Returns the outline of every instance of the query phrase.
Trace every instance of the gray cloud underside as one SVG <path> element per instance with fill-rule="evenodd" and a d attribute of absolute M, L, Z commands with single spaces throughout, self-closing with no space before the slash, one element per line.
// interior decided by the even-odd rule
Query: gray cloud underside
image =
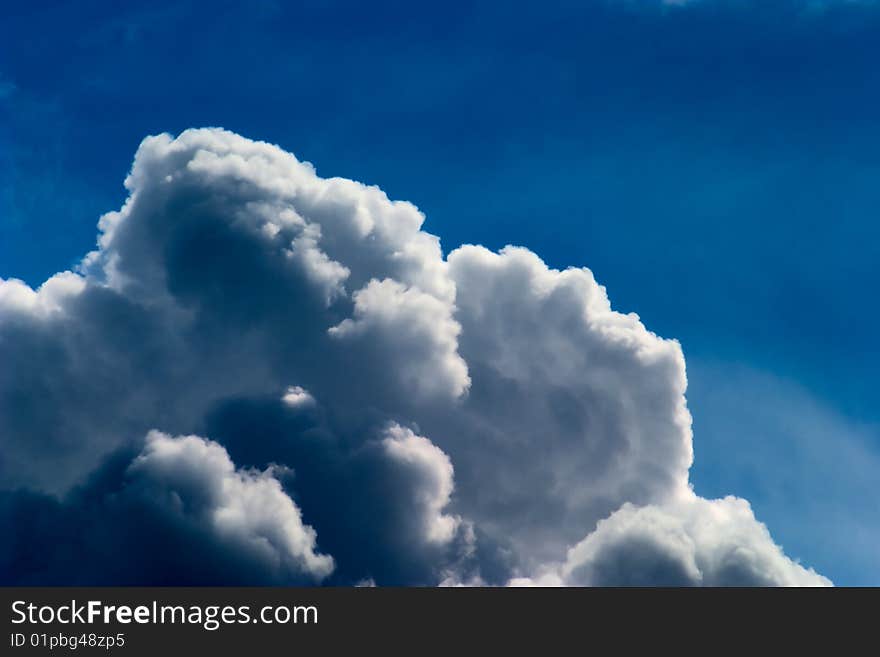
<path fill-rule="evenodd" d="M 10 540 L 0 550 L 3 583 L 214 583 L 541 584 L 822 585 L 829 581 L 786 557 L 743 499 L 699 499 L 687 483 L 693 448 L 684 362 L 679 343 L 654 336 L 634 315 L 615 312 L 589 269 L 552 270 L 527 249 L 462 246 L 444 257 L 438 238 L 421 230 L 424 216 L 410 203 L 389 200 L 380 189 L 341 178 L 320 178 L 312 166 L 274 146 L 211 128 L 144 139 L 125 183 L 130 195 L 122 208 L 101 218 L 98 248 L 73 272 L 60 273 L 35 290 L 16 280 L 0 281 L 0 519 Z"/>

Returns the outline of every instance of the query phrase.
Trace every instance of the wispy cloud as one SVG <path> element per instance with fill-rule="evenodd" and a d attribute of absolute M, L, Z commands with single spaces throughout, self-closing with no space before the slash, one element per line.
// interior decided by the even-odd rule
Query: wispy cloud
<path fill-rule="evenodd" d="M 699 435 L 694 476 L 700 493 L 749 495 L 755 507 L 794 555 L 810 553 L 821 567 L 849 584 L 880 582 L 880 559 L 875 548 L 880 538 L 880 513 L 874 503 L 877 474 L 880 470 L 880 425 L 854 421 L 794 382 L 739 365 L 692 361 L 689 368 L 693 384 L 690 396 L 696 410 L 696 430 Z"/>

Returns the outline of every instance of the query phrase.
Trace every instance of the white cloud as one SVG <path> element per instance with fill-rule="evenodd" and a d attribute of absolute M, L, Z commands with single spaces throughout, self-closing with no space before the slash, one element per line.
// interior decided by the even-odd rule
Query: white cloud
<path fill-rule="evenodd" d="M 480 463 L 493 464 L 464 474 L 459 467 L 459 488 L 472 501 L 474 518 L 512 540 L 521 552 L 539 560 L 553 558 L 624 502 L 651 503 L 680 498 L 688 492 L 687 472 L 692 459 L 690 417 L 683 397 L 686 385 L 684 361 L 679 344 L 648 332 L 635 315 L 613 312 L 606 293 L 588 269 L 551 270 L 530 250 L 508 247 L 497 254 L 480 247 L 467 246 L 449 254 L 450 272 L 458 287 L 456 318 L 463 324 L 459 350 L 471 371 L 472 389 L 461 410 L 465 416 L 448 438 L 456 447 L 447 446 L 455 464 L 458 449 Z M 435 439 L 444 432 L 443 419 L 435 425 L 423 424 L 425 431 Z"/>
<path fill-rule="evenodd" d="M 237 470 L 222 446 L 197 436 L 171 437 L 153 430 L 147 437 L 143 452 L 135 458 L 128 470 L 129 476 L 136 486 L 147 488 L 153 503 L 168 505 L 170 514 L 196 524 L 204 524 L 222 541 L 231 543 L 235 551 L 251 555 L 272 569 L 284 573 L 303 574 L 318 582 L 334 570 L 333 558 L 316 552 L 316 531 L 303 523 L 300 511 L 269 471 L 261 472 Z"/>
<path fill-rule="evenodd" d="M 285 392 L 282 399 L 285 404 L 292 407 L 298 407 L 311 406 L 315 404 L 315 400 L 307 390 L 299 386 L 289 386 Z"/>
<path fill-rule="evenodd" d="M 392 462 L 398 463 L 412 470 L 420 483 L 412 501 L 417 508 L 416 513 L 422 517 L 423 533 L 426 540 L 432 543 L 446 543 L 452 540 L 460 523 L 460 518 L 442 513 L 449 503 L 453 489 L 453 467 L 448 457 L 428 439 L 414 434 L 411 430 L 392 424 L 386 431 L 386 435 L 382 442 L 385 453 Z"/>
<path fill-rule="evenodd" d="M 749 513 L 729 501 L 694 501 L 687 478 L 693 455 L 684 358 L 679 344 L 650 333 L 635 314 L 618 314 L 589 269 L 552 270 L 528 249 L 508 247 L 497 254 L 478 246 L 460 247 L 444 258 L 437 238 L 421 230 L 424 217 L 412 204 L 390 200 L 380 189 L 340 178 L 326 179 L 282 149 L 213 128 L 144 139 L 125 183 L 130 195 L 121 209 L 101 217 L 99 249 L 85 258 L 79 274 L 59 274 L 37 292 L 14 280 L 0 283 L 0 487 L 63 495 L 93 478 L 113 454 L 139 445 L 148 429 L 158 428 L 131 472 L 168 485 L 154 489 L 160 499 L 210 500 L 192 517 L 223 539 L 320 576 L 329 573 L 329 558 L 316 551 L 312 521 L 336 560 L 334 577 L 390 583 L 503 583 L 512 578 L 565 582 L 580 570 L 560 567 L 572 547 L 594 574 L 616 549 L 628 553 L 630 542 L 610 540 L 610 526 L 651 545 L 646 555 L 671 555 L 692 581 L 717 581 L 715 536 L 726 551 L 740 544 L 755 557 L 747 564 L 768 583 L 793 583 L 797 572 Z M 285 472 L 237 470 L 229 454 L 239 463 L 280 464 Z M 712 537 L 697 530 L 706 517 L 716 524 Z M 167 434 L 207 436 L 171 440 Z M 207 442 L 216 436 L 230 451 Z"/>
<path fill-rule="evenodd" d="M 382 281 L 373 280 L 354 294 L 354 316 L 329 329 L 331 335 L 340 339 L 378 346 L 382 351 L 379 357 L 397 372 L 402 384 L 409 390 L 429 397 L 442 396 L 454 399 L 464 394 L 470 384 L 466 363 L 457 352 L 460 326 L 453 318 L 451 304 L 413 287 L 408 288 L 395 280 L 386 279 Z"/>
<path fill-rule="evenodd" d="M 651 505 L 638 507 L 628 503 L 598 524 L 597 529 L 568 550 L 566 561 L 558 564 L 545 564 L 531 576 L 511 579 L 508 586 L 663 586 L 684 587 L 707 586 L 831 586 L 830 580 L 788 558 L 772 539 L 765 525 L 756 520 L 747 501 L 734 497 L 712 500 L 693 496 L 666 506 Z"/>
<path fill-rule="evenodd" d="M 65 300 L 69 297 L 77 295 L 85 288 L 86 282 L 79 276 L 70 272 L 64 272 L 54 275 L 35 291 L 22 281 L 15 279 L 0 279 L 0 320 L 12 321 L 13 314 L 31 314 L 45 318 L 52 313 L 63 311 Z"/>
<path fill-rule="evenodd" d="M 786 557 L 779 546 L 774 543 L 766 527 L 756 520 L 747 501 L 732 497 L 708 500 L 694 496 L 671 505 L 638 507 L 627 504 L 599 524 L 597 530 L 569 550 L 567 559 L 561 569 L 561 580 L 571 585 L 757 586 L 828 586 L 830 581 Z"/>

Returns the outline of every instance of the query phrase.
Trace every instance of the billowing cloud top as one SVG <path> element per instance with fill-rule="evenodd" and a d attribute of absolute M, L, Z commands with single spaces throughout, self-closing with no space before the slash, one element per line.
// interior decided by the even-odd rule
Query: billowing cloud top
<path fill-rule="evenodd" d="M 122 208 L 101 218 L 98 247 L 75 272 L 57 274 L 35 291 L 18 280 L 0 280 L 0 519 L 9 540 L 0 549 L 2 583 L 229 583 L 526 584 L 821 585 L 829 581 L 786 557 L 743 499 L 699 499 L 687 483 L 692 451 L 684 359 L 679 344 L 650 333 L 635 316 L 612 311 L 606 292 L 587 269 L 552 270 L 527 249 L 462 246 L 444 257 L 437 238 L 422 230 L 423 215 L 410 203 L 389 200 L 380 189 L 341 178 L 320 178 L 313 167 L 278 148 L 215 128 L 145 138 L 125 183 L 130 195 Z"/>

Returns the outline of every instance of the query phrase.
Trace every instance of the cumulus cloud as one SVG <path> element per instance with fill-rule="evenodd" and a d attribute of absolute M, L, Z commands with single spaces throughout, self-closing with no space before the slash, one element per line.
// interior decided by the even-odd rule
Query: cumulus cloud
<path fill-rule="evenodd" d="M 605 290 L 587 269 L 551 270 L 530 250 L 509 247 L 496 254 L 481 247 L 465 246 L 449 254 L 450 273 L 457 286 L 457 317 L 463 326 L 459 350 L 471 369 L 472 390 L 461 406 L 461 415 L 422 426 L 451 453 L 458 467 L 460 486 L 473 501 L 469 511 L 481 524 L 512 540 L 518 552 L 536 559 L 549 559 L 583 536 L 584 531 L 627 501 L 645 503 L 675 498 L 688 492 L 687 474 L 692 458 L 690 419 L 683 397 L 686 385 L 684 362 L 679 343 L 659 338 L 645 329 L 637 316 L 613 312 Z"/>
<path fill-rule="evenodd" d="M 460 326 L 452 317 L 452 308 L 450 304 L 429 294 L 389 279 L 378 281 L 374 279 L 353 295 L 354 316 L 329 329 L 330 336 L 366 345 L 370 350 L 381 344 L 382 351 L 378 355 L 387 366 L 395 369 L 402 384 L 415 393 L 426 396 L 444 395 L 454 399 L 461 396 L 470 384 L 466 365 L 457 351 Z"/>
<path fill-rule="evenodd" d="M 75 271 L 58 274 L 36 290 L 16 280 L 0 281 L 0 520 L 17 538 L 0 558 L 4 581 L 69 581 L 74 577 L 51 546 L 53 534 L 31 517 L 86 519 L 100 540 L 72 541 L 66 552 L 93 566 L 79 571 L 101 582 L 262 582 L 321 581 L 338 584 L 615 583 L 784 584 L 825 582 L 785 557 L 743 501 L 694 498 L 687 479 L 693 452 L 681 345 L 650 333 L 635 314 L 618 314 L 588 268 L 553 270 L 527 249 L 462 246 L 444 257 L 438 238 L 422 230 L 424 217 L 411 203 L 390 200 L 380 189 L 349 180 L 319 177 L 314 167 L 277 147 L 213 128 L 145 138 L 124 183 L 130 194 L 123 207 L 100 218 L 98 246 Z M 154 539 L 144 542 L 142 528 L 123 518 L 132 505 L 149 511 Z M 205 558 L 193 564 L 180 557 L 181 536 L 196 536 Z M 154 566 L 107 555 L 151 552 Z M 39 564 L 28 561 L 26 545 L 46 558 Z"/>
<path fill-rule="evenodd" d="M 141 451 L 133 459 L 115 458 L 61 500 L 23 490 L 0 492 L 0 519 L 11 532 L 0 553 L 0 573 L 26 584 L 82 583 L 171 584 L 261 583 L 266 585 L 277 582 L 318 583 L 334 571 L 334 560 L 316 549 L 316 532 L 303 522 L 299 508 L 284 491 L 272 468 L 262 471 L 236 468 L 223 446 L 196 436 L 172 437 L 153 430 L 146 437 Z"/>
<path fill-rule="evenodd" d="M 271 474 L 271 469 L 264 472 L 237 471 L 224 448 L 194 435 L 175 439 L 154 430 L 147 436 L 145 450 L 129 465 L 128 472 L 141 494 L 146 494 L 149 500 L 166 506 L 170 514 L 187 516 L 223 540 L 234 544 L 237 551 L 254 553 L 255 558 L 271 564 L 275 568 L 306 574 L 319 581 L 333 571 L 333 559 L 325 555 L 317 554 L 315 548 L 316 536 L 313 529 L 303 524 L 299 510 Z"/>
<path fill-rule="evenodd" d="M 637 507 L 628 503 L 609 517 L 599 522 L 597 529 L 568 551 L 566 562 L 546 569 L 533 579 L 521 578 L 512 580 L 511 585 L 638 586 L 830 586 L 828 579 L 786 557 L 780 547 L 773 542 L 766 527 L 756 520 L 747 501 L 734 497 L 712 500 L 692 496 L 673 505 Z"/>
<path fill-rule="evenodd" d="M 398 425 L 392 425 L 387 431 L 387 435 L 382 441 L 383 449 L 390 461 L 410 470 L 412 475 L 420 484 L 411 502 L 416 510 L 415 515 L 421 518 L 423 540 L 433 543 L 447 543 L 453 538 L 460 519 L 453 516 L 443 514 L 443 510 L 449 502 L 453 488 L 453 467 L 447 456 L 428 440 Z"/>

